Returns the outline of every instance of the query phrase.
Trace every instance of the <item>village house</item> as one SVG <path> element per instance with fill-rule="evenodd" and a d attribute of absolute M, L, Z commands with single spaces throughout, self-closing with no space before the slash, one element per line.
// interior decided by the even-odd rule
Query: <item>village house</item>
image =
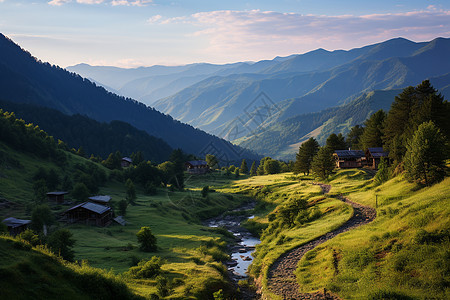
<path fill-rule="evenodd" d="M 365 155 L 368 167 L 376 170 L 377 169 L 382 157 L 388 157 L 388 152 L 384 151 L 382 147 L 376 147 L 372 148 L 368 148 L 365 153 Z"/>
<path fill-rule="evenodd" d="M 15 236 L 21 233 L 27 229 L 29 224 L 31 223 L 31 220 L 27 220 L 12 218 L 14 217 L 10 217 L 5 219 L 1 222 L 6 225 L 10 235 Z"/>
<path fill-rule="evenodd" d="M 84 223 L 88 225 L 105 226 L 109 225 L 113 217 L 113 213 L 111 208 L 106 206 L 94 203 L 89 202 L 85 202 L 69 209 L 63 213 L 65 220 L 69 223 Z"/>
<path fill-rule="evenodd" d="M 91 202 L 102 205 L 109 206 L 109 205 L 111 198 L 110 196 L 106 195 L 97 195 L 88 198 L 90 201 Z"/>
<path fill-rule="evenodd" d="M 68 192 L 62 191 L 54 191 L 52 192 L 48 192 L 47 195 L 47 199 L 50 201 L 56 202 L 56 203 L 60 204 L 64 203 L 64 196 L 69 193 Z"/>
<path fill-rule="evenodd" d="M 350 150 L 336 150 L 333 154 L 337 168 L 360 168 L 364 166 L 365 164 L 366 159 L 364 151 L 360 150 L 352 150 L 348 149 Z"/>
<path fill-rule="evenodd" d="M 121 161 L 121 166 L 122 168 L 126 168 L 132 165 L 132 159 L 128 157 L 123 157 Z"/>
<path fill-rule="evenodd" d="M 205 174 L 209 172 L 210 171 L 209 166 L 208 166 L 206 161 L 201 160 L 198 160 L 194 161 L 189 161 L 185 163 L 185 166 L 189 174 Z"/>

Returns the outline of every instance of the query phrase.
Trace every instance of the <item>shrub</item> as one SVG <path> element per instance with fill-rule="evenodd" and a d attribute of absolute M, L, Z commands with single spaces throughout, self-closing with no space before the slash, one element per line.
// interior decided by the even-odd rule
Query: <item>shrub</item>
<path fill-rule="evenodd" d="M 161 267 L 163 264 L 161 258 L 154 256 L 149 260 L 141 260 L 138 264 L 137 266 L 132 266 L 126 274 L 134 278 L 153 278 L 160 274 L 161 272 Z"/>
<path fill-rule="evenodd" d="M 157 242 L 156 238 L 152 233 L 150 227 L 144 226 L 139 231 L 136 235 L 139 243 L 141 244 L 140 249 L 145 252 L 149 252 L 156 251 L 157 249 Z"/>

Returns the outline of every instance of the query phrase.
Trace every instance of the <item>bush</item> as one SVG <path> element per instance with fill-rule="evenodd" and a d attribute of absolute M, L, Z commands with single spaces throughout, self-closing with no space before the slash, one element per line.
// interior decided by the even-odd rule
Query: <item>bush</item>
<path fill-rule="evenodd" d="M 152 233 L 150 227 L 143 226 L 136 235 L 139 243 L 141 244 L 140 249 L 145 252 L 149 252 L 156 251 L 157 249 L 157 242 L 156 238 Z"/>
<path fill-rule="evenodd" d="M 153 278 L 160 274 L 161 272 L 161 267 L 163 264 L 161 258 L 154 256 L 149 260 L 141 260 L 138 264 L 137 266 L 132 266 L 126 274 L 134 278 Z"/>

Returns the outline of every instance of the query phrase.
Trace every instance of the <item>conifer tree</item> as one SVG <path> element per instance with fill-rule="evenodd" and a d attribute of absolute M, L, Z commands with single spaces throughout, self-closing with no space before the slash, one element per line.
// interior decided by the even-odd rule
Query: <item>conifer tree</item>
<path fill-rule="evenodd" d="M 248 168 L 247 163 L 245 159 L 243 159 L 240 167 L 240 173 L 243 174 L 247 174 L 248 172 Z"/>
<path fill-rule="evenodd" d="M 384 122 L 386 117 L 386 113 L 382 110 L 379 110 L 372 115 L 365 121 L 365 125 L 364 132 L 361 136 L 360 141 L 363 149 L 365 150 L 370 147 L 382 147 L 383 143 L 382 139 L 384 130 Z"/>
<path fill-rule="evenodd" d="M 431 120 L 420 125 L 412 138 L 408 142 L 404 161 L 408 179 L 414 181 L 428 185 L 430 185 L 442 179 L 445 175 L 445 160 L 448 156 L 445 145 L 445 139 L 439 130 Z"/>
<path fill-rule="evenodd" d="M 323 180 L 327 179 L 333 170 L 335 166 L 331 150 L 327 147 L 321 147 L 317 153 L 314 157 L 311 165 L 313 174 L 317 177 Z"/>
<path fill-rule="evenodd" d="M 293 169 L 294 174 L 304 173 L 305 174 L 309 174 L 311 168 L 311 164 L 314 156 L 316 155 L 319 148 L 319 144 L 318 143 L 314 138 L 310 138 L 299 147 L 299 151 L 296 155 L 296 160 L 294 166 L 294 171 Z"/>
<path fill-rule="evenodd" d="M 335 133 L 333 133 L 327 138 L 326 143 L 326 145 L 330 150 L 334 152 L 336 150 L 345 150 L 347 147 L 344 136 L 340 132 L 337 136 Z"/>
<path fill-rule="evenodd" d="M 255 176 L 256 174 L 256 164 L 254 160 L 251 166 L 250 172 L 250 176 Z"/>

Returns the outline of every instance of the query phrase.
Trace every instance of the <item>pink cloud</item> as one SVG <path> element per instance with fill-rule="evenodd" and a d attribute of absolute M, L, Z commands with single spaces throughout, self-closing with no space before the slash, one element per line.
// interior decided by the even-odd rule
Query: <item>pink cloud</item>
<path fill-rule="evenodd" d="M 296 13 L 285 13 L 255 10 L 247 11 L 216 11 L 195 13 L 187 17 L 170 18 L 160 22 L 164 24 L 175 23 L 189 23 L 200 28 L 190 36 L 207 39 L 209 46 L 204 51 L 231 58 L 237 55 L 241 57 L 256 53 L 266 58 L 278 55 L 285 55 L 304 52 L 318 48 L 335 49 L 348 49 L 400 36 L 414 40 L 429 40 L 439 36 L 450 37 L 450 11 L 436 10 L 432 10 L 398 13 L 376 14 L 359 16 L 349 15 L 326 16 L 322 15 L 304 15 Z"/>

